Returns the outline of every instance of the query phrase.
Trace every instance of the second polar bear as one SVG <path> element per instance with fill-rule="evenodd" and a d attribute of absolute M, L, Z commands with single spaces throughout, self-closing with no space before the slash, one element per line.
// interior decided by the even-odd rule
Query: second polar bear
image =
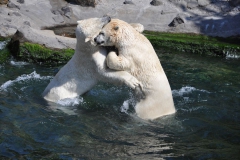
<path fill-rule="evenodd" d="M 107 64 L 109 68 L 120 71 L 127 71 L 135 77 L 142 83 L 143 87 L 143 91 L 146 97 L 138 102 L 135 107 L 136 112 L 139 117 L 145 119 L 154 119 L 166 115 L 172 114 L 176 112 L 174 105 L 170 86 L 168 80 L 157 56 L 154 49 L 149 41 L 146 37 L 135 30 L 132 26 L 125 22 L 121 20 L 117 19 L 113 19 L 106 25 L 103 28 L 97 37 L 94 39 L 97 44 L 101 46 L 115 46 L 118 50 L 118 55 L 114 52 L 110 52 L 107 57 Z"/>

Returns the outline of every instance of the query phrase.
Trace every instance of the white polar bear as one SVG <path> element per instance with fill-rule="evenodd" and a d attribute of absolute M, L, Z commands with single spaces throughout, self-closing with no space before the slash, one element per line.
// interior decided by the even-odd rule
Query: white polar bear
<path fill-rule="evenodd" d="M 93 38 L 99 33 L 103 26 L 111 20 L 110 17 L 106 16 L 102 18 L 92 18 L 84 20 L 78 21 L 78 25 L 76 30 L 76 34 L 77 42 L 75 52 L 73 56 L 69 62 L 60 70 L 47 86 L 42 94 L 45 99 L 49 101 L 56 102 L 63 99 L 68 98 L 74 98 L 88 91 L 96 85 L 100 81 L 124 84 L 134 89 L 140 85 L 139 81 L 129 73 L 125 71 L 117 71 L 109 69 L 106 65 L 106 60 L 107 52 L 106 48 L 92 45 L 93 43 Z M 142 24 L 134 24 L 140 32 Z"/>
<path fill-rule="evenodd" d="M 118 55 L 114 52 L 110 52 L 107 57 L 107 64 L 109 68 L 116 70 L 123 71 L 127 71 L 135 77 L 142 83 L 143 87 L 143 91 L 146 97 L 138 102 L 135 107 L 136 112 L 139 117 L 145 119 L 154 119 L 165 115 L 172 114 L 176 112 L 174 105 L 170 86 L 168 80 L 157 56 L 151 44 L 147 38 L 143 35 L 135 31 L 132 26 L 125 22 L 117 19 L 112 19 L 108 24 L 104 26 L 102 30 L 97 37 L 94 38 L 96 43 L 101 46 L 115 46 L 118 50 Z"/>

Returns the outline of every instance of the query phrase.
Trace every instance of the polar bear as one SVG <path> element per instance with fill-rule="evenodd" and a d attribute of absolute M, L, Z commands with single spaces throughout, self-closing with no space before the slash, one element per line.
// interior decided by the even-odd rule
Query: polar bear
<path fill-rule="evenodd" d="M 60 70 L 47 86 L 42 94 L 45 99 L 56 103 L 60 100 L 68 98 L 74 98 L 85 93 L 95 86 L 99 81 L 112 82 L 112 83 L 125 84 L 133 89 L 139 88 L 141 85 L 137 79 L 129 73 L 125 71 L 118 71 L 107 68 L 106 63 L 107 50 L 103 47 L 93 46 L 93 38 L 99 33 L 103 26 L 111 20 L 111 17 L 106 16 L 102 18 L 92 18 L 78 21 L 78 25 L 76 29 L 76 34 L 77 42 L 75 52 L 73 56 L 69 62 Z M 143 30 L 143 29 L 141 24 L 133 24 L 139 32 Z"/>
<path fill-rule="evenodd" d="M 107 63 L 108 67 L 114 70 L 123 71 L 127 71 L 141 82 L 143 86 L 143 91 L 146 97 L 138 102 L 135 107 L 135 110 L 138 116 L 143 119 L 150 119 L 150 120 L 166 115 L 172 114 L 176 112 L 169 83 L 164 71 L 156 54 L 154 49 L 149 41 L 146 37 L 135 30 L 132 26 L 125 22 L 121 20 L 117 19 L 113 19 L 107 24 L 103 28 L 97 37 L 94 38 L 95 42 L 100 46 L 115 46 L 118 50 L 118 55 L 114 52 L 110 52 L 107 57 Z"/>

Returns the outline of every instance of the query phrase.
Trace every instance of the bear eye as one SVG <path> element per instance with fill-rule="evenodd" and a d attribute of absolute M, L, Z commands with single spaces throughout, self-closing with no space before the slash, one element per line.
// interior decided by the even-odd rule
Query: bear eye
<path fill-rule="evenodd" d="M 98 34 L 103 36 L 106 35 L 102 32 L 101 32 Z"/>

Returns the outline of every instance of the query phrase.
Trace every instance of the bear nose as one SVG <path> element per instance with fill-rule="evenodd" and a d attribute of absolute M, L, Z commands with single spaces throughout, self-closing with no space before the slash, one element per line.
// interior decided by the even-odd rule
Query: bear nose
<path fill-rule="evenodd" d="M 97 42 L 97 37 L 96 38 L 95 36 L 94 41 Z"/>

